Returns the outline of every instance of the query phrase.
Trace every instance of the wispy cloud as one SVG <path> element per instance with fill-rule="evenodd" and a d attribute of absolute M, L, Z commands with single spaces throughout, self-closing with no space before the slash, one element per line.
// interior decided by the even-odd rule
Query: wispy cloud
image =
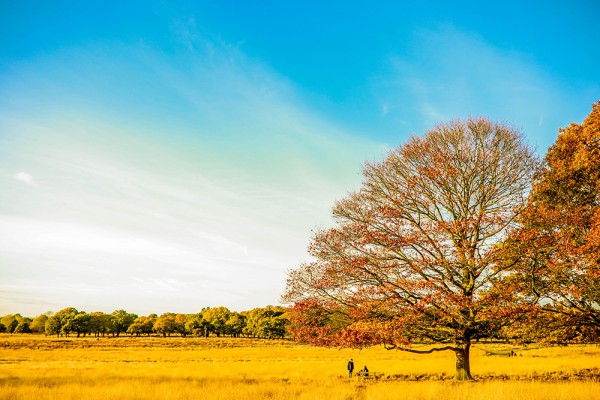
<path fill-rule="evenodd" d="M 29 173 L 25 172 L 18 172 L 14 177 L 15 180 L 22 182 L 29 185 L 35 184 L 33 178 Z"/>
<path fill-rule="evenodd" d="M 383 103 L 381 109 L 381 114 L 384 116 L 388 114 L 389 114 L 390 111 L 392 107 L 391 107 L 389 103 Z"/>
<path fill-rule="evenodd" d="M 4 81 L 5 90 L 19 95 L 16 101 L 4 107 L 0 127 L 6 135 L 0 138 L 11 157 L 0 160 L 0 170 L 26 165 L 40 183 L 36 195 L 16 188 L 0 197 L 0 236 L 9 238 L 0 245 L 1 274 L 5 299 L 29 296 L 41 303 L 70 305 L 85 297 L 85 307 L 104 308 L 121 298 L 120 307 L 129 307 L 135 312 L 193 311 L 207 305 L 222 305 L 242 309 L 277 302 L 285 281 L 285 271 L 302 261 L 312 227 L 329 223 L 329 209 L 335 200 L 357 184 L 363 160 L 380 154 L 381 145 L 341 129 L 305 105 L 293 85 L 263 65 L 249 59 L 235 49 L 214 42 L 207 53 L 196 43 L 195 51 L 170 56 L 144 46 L 73 50 L 18 69 Z M 3 300 L 4 312 L 29 312 Z M 46 307 L 30 306 L 30 310 L 46 311 Z M 190 44 L 200 39 L 189 33 Z M 73 79 L 72 70 L 78 70 L 78 78 Z M 45 290 L 37 290 L 43 281 Z"/>
<path fill-rule="evenodd" d="M 569 114 L 565 110 L 581 108 L 586 109 L 593 98 L 579 98 L 575 108 L 572 99 L 564 98 L 565 82 L 554 77 L 530 55 L 496 47 L 487 42 L 484 37 L 460 31 L 449 25 L 417 32 L 407 53 L 392 58 L 393 73 L 379 82 L 380 96 L 384 102 L 393 106 L 386 117 L 392 120 L 409 120 L 418 133 L 427 130 L 436 123 L 458 117 L 486 115 L 494 119 L 510 123 L 523 130 L 532 141 L 537 142 L 541 152 L 554 141 L 558 127 L 568 125 Z"/>

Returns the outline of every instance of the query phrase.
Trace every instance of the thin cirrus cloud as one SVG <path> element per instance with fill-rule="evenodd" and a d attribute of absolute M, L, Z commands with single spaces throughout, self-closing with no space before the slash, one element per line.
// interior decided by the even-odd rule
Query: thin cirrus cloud
<path fill-rule="evenodd" d="M 137 313 L 194 312 L 205 306 L 223 305 L 240 310 L 277 302 L 285 283 L 285 271 L 306 259 L 306 246 L 313 228 L 331 223 L 329 206 L 360 183 L 360 168 L 365 159 L 378 159 L 389 146 L 398 144 L 411 133 L 420 134 L 438 122 L 457 117 L 484 115 L 514 124 L 539 146 L 540 153 L 555 140 L 558 127 L 583 119 L 597 92 L 598 86 L 577 87 L 565 76 L 555 77 L 532 56 L 495 46 L 485 38 L 447 26 L 423 29 L 404 38 L 388 60 L 387 72 L 372 77 L 367 88 L 356 89 L 349 109 L 341 99 L 336 121 L 374 124 L 370 134 L 352 132 L 324 115 L 337 107 L 318 109 L 308 104 L 315 96 L 230 44 L 200 36 L 191 18 L 173 26 L 181 42 L 166 51 L 143 41 L 132 43 L 100 41 L 75 47 L 64 46 L 3 65 L 0 90 L 0 313 L 21 312 L 28 315 L 73 305 L 88 311 L 124 308 Z"/>
<path fill-rule="evenodd" d="M 285 271 L 302 261 L 311 228 L 329 222 L 329 205 L 357 183 L 362 160 L 379 155 L 384 146 L 340 129 L 303 104 L 293 86 L 261 64 L 246 58 L 238 50 L 213 43 L 208 52 L 198 50 L 170 56 L 142 45 L 72 49 L 22 65 L 3 77 L 3 90 L 11 100 L 0 103 L 3 152 L 0 168 L 4 172 L 26 167 L 28 172 L 13 172 L 11 185 L 6 174 L 0 176 L 7 190 L 0 197 L 0 247 L 2 312 L 36 313 L 65 306 L 111 311 L 110 307 L 125 307 L 136 313 L 176 311 L 193 312 L 205 306 L 223 305 L 240 310 L 277 302 L 285 281 Z"/>
<path fill-rule="evenodd" d="M 416 128 L 415 133 L 422 132 L 437 123 L 459 117 L 484 115 L 496 120 L 507 122 L 524 131 L 531 141 L 538 146 L 541 153 L 554 142 L 558 128 L 583 118 L 591 103 L 596 101 L 597 88 L 587 86 L 581 87 L 553 75 L 538 64 L 532 55 L 493 46 L 480 36 L 458 30 L 449 24 L 433 29 L 422 29 L 415 34 L 406 52 L 391 57 L 391 72 L 373 83 L 383 104 L 384 114 L 392 123 Z"/>

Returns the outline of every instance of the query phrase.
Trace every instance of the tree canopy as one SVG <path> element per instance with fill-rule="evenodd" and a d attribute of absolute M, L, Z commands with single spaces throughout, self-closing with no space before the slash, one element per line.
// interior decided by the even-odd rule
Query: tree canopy
<path fill-rule="evenodd" d="M 539 162 L 535 153 L 525 142 L 522 134 L 511 127 L 482 118 L 471 118 L 438 125 L 421 137 L 413 137 L 405 144 L 389 152 L 383 161 L 366 163 L 363 173 L 364 180 L 360 189 L 337 202 L 333 210 L 336 227 L 316 232 L 309 246 L 309 253 L 314 259 L 289 272 L 284 300 L 296 303 L 292 309 L 293 331 L 298 339 L 317 344 L 360 346 L 383 343 L 388 347 L 420 352 L 409 345 L 417 340 L 438 344 L 425 351 L 454 350 L 457 356 L 456 379 L 470 379 L 469 351 L 472 340 L 491 336 L 504 326 L 510 324 L 531 306 L 533 299 L 519 295 L 509 286 L 518 284 L 496 250 L 496 245 L 505 238 L 519 216 Z"/>
<path fill-rule="evenodd" d="M 505 247 L 508 252 L 512 252 L 529 284 L 529 288 L 539 297 L 544 323 L 537 326 L 538 337 L 549 338 L 556 340 L 571 340 L 578 337 L 600 339 L 600 101 L 593 105 L 591 112 L 582 124 L 573 123 L 565 129 L 561 129 L 555 144 L 548 150 L 543 167 L 538 175 L 528 200 L 527 206 L 520 219 L 521 228 L 513 233 Z"/>
<path fill-rule="evenodd" d="M 75 332 L 78 336 L 92 334 L 99 336 L 110 334 L 117 336 L 123 333 L 139 336 L 157 333 L 165 337 L 175 335 L 185 337 L 189 335 L 209 337 L 211 335 L 219 336 L 228 335 L 234 337 L 245 336 L 269 339 L 288 337 L 289 317 L 282 306 L 268 306 L 241 312 L 231 311 L 227 307 L 203 308 L 201 312 L 195 314 L 165 313 L 159 316 L 152 314 L 140 317 L 124 310 L 117 310 L 110 314 L 99 312 L 88 313 L 69 307 L 54 313 L 50 312 L 40 315 L 34 319 L 23 317 L 19 314 L 0 317 L 0 332 L 17 333 L 43 333 L 47 335 L 68 336 Z"/>

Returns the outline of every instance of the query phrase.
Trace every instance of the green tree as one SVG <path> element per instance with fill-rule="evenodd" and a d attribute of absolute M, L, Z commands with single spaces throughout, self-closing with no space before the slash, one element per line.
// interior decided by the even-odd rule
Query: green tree
<path fill-rule="evenodd" d="M 268 306 L 264 308 L 256 308 L 248 312 L 246 316 L 246 326 L 244 329 L 244 333 L 253 337 L 265 338 L 268 339 L 281 338 L 285 337 L 289 323 L 289 319 L 284 308 L 279 306 L 278 307 Z"/>
<path fill-rule="evenodd" d="M 46 335 L 57 335 L 57 337 L 59 337 L 61 333 L 61 320 L 60 316 L 55 315 L 51 315 L 47 320 L 45 326 L 45 331 Z"/>
<path fill-rule="evenodd" d="M 142 335 L 140 334 L 143 334 L 143 329 L 142 324 L 137 322 L 137 319 L 133 324 L 128 327 L 127 332 L 128 334 L 138 336 L 138 337 Z"/>
<path fill-rule="evenodd" d="M 7 333 L 14 333 L 14 331 L 18 325 L 19 323 L 16 317 L 16 315 L 12 315 L 11 314 L 3 316 L 0 320 L 0 322 L 5 328 Z"/>
<path fill-rule="evenodd" d="M 14 331 L 14 333 L 32 333 L 32 331 L 30 328 L 30 323 L 31 319 L 25 318 L 19 322 Z"/>
<path fill-rule="evenodd" d="M 176 331 L 175 314 L 173 313 L 164 313 L 159 317 L 157 318 L 155 322 L 153 327 L 154 331 L 163 335 L 163 337 L 169 336 Z"/>
<path fill-rule="evenodd" d="M 179 333 L 182 337 L 186 337 L 188 333 L 190 333 L 186 325 L 188 318 L 189 317 L 185 314 L 176 314 L 174 318 L 174 326 L 175 332 Z"/>
<path fill-rule="evenodd" d="M 231 312 L 230 316 L 226 322 L 226 326 L 225 331 L 230 335 L 237 338 L 241 335 L 246 324 L 245 320 L 245 316 L 237 312 Z"/>
<path fill-rule="evenodd" d="M 58 312 L 54 315 L 58 320 L 60 325 L 60 329 L 59 333 L 63 334 L 68 338 L 70 333 L 73 329 L 73 323 L 76 316 L 79 312 L 78 310 L 72 307 L 67 308 L 63 309 Z"/>
<path fill-rule="evenodd" d="M 94 333 L 95 337 L 104 336 L 111 331 L 111 316 L 102 312 L 91 312 L 90 315 L 90 332 Z"/>
<path fill-rule="evenodd" d="M 143 316 L 137 318 L 132 325 L 129 326 L 127 333 L 138 336 L 145 334 L 149 336 L 153 331 L 153 327 L 156 319 L 150 316 L 147 317 Z"/>
<path fill-rule="evenodd" d="M 262 319 L 263 308 L 254 308 L 254 309 L 244 312 L 245 316 L 246 324 L 243 330 L 243 333 L 248 336 L 255 338 L 259 335 L 261 319 Z"/>
<path fill-rule="evenodd" d="M 80 311 L 73 317 L 72 326 L 72 330 L 76 332 L 78 338 L 82 333 L 84 336 L 91 332 L 91 316 L 85 312 Z"/>
<path fill-rule="evenodd" d="M 210 323 L 203 318 L 202 312 L 188 315 L 186 322 L 186 328 L 188 331 L 196 336 L 201 336 L 208 337 L 211 328 Z"/>
<path fill-rule="evenodd" d="M 210 328 L 211 332 L 214 332 L 217 337 L 220 337 L 221 335 L 226 333 L 227 323 L 231 314 L 230 310 L 228 308 L 221 306 L 222 307 L 210 308 L 203 310 L 202 314 L 204 319 L 210 324 Z"/>
<path fill-rule="evenodd" d="M 110 314 L 111 328 L 111 332 L 118 337 L 122 333 L 126 332 L 130 325 L 132 325 L 137 317 L 137 315 L 130 313 L 128 313 L 124 310 L 116 310 Z"/>
<path fill-rule="evenodd" d="M 146 318 L 143 324 L 143 332 L 149 336 L 154 332 L 154 324 L 157 318 L 158 318 L 157 314 L 151 314 L 146 317 Z"/>
<path fill-rule="evenodd" d="M 49 313 L 44 313 L 46 314 L 41 314 L 34 318 L 30 325 L 30 329 L 35 333 L 43 333 L 45 332 L 45 328 L 46 322 L 48 319 Z"/>

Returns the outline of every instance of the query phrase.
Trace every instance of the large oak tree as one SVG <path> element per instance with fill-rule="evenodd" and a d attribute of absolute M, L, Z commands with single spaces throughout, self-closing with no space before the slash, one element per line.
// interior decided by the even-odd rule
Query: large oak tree
<path fill-rule="evenodd" d="M 538 164 L 536 154 L 524 141 L 523 135 L 512 127 L 482 118 L 472 118 L 438 125 L 421 137 L 413 137 L 405 144 L 390 152 L 382 162 L 367 163 L 364 168 L 364 180 L 360 189 L 337 202 L 333 210 L 336 227 L 316 232 L 308 249 L 314 259 L 289 272 L 284 301 L 295 303 L 292 311 L 295 338 L 321 345 L 365 346 L 375 344 L 415 352 L 450 350 L 456 352 L 456 378 L 460 380 L 472 379 L 469 360 L 470 348 L 473 340 L 490 336 L 528 310 L 532 300 L 511 286 L 519 284 L 495 249 L 511 229 L 522 209 Z M 424 351 L 410 345 L 418 342 L 433 344 Z"/>

